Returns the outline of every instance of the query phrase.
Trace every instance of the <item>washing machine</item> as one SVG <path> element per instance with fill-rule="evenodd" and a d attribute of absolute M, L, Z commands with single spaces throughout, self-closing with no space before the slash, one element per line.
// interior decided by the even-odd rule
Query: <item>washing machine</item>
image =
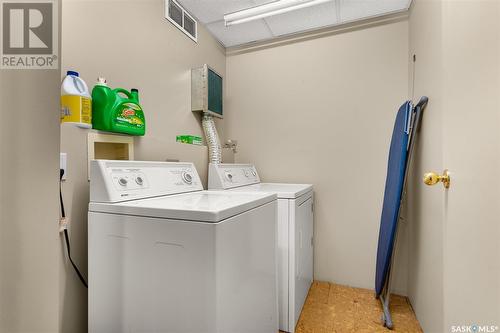
<path fill-rule="evenodd" d="M 278 290 L 279 312 L 279 326 L 280 330 L 293 333 L 301 312 L 313 279 L 313 186 L 308 184 L 262 183 L 254 165 L 248 164 L 209 164 L 209 190 L 226 190 L 239 193 L 270 193 L 278 195 L 278 213 L 277 217 L 278 229 Z"/>
<path fill-rule="evenodd" d="M 275 194 L 253 193 L 230 193 L 218 191 L 204 191 L 193 163 L 181 163 L 92 160 L 88 228 L 89 332 L 101 333 L 118 332 L 205 333 L 276 333 L 278 329 L 276 254 L 276 230 L 277 198 Z"/>

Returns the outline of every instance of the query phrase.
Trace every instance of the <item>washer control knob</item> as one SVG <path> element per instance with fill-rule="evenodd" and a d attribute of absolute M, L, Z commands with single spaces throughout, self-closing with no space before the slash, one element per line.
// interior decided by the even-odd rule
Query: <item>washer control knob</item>
<path fill-rule="evenodd" d="M 233 175 L 231 173 L 227 172 L 225 176 L 228 181 L 232 182 L 233 178 Z"/>
<path fill-rule="evenodd" d="M 192 184 L 193 178 L 191 174 L 187 172 L 183 172 L 182 175 L 182 180 L 187 184 Z"/>
<path fill-rule="evenodd" d="M 122 177 L 123 178 L 119 178 L 118 183 L 122 186 L 126 186 L 128 182 L 127 179 L 126 179 Z"/>
<path fill-rule="evenodd" d="M 244 170 L 244 174 L 246 178 L 247 176 L 247 179 L 250 175 L 250 172 L 248 170 Z"/>
<path fill-rule="evenodd" d="M 136 183 L 139 185 L 143 185 L 144 181 L 142 177 L 141 176 L 137 176 L 135 179 Z"/>
<path fill-rule="evenodd" d="M 251 172 L 254 177 L 257 175 L 255 171 L 253 169 Z"/>

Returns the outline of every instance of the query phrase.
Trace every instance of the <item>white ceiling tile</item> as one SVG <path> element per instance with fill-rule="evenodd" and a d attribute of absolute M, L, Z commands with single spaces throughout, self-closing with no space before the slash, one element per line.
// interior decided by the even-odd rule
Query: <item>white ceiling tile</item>
<path fill-rule="evenodd" d="M 206 26 L 209 31 L 213 34 L 227 47 L 238 45 L 255 41 L 272 38 L 272 35 L 267 26 L 263 20 L 257 20 L 242 24 L 226 27 L 223 21 L 212 23 Z"/>
<path fill-rule="evenodd" d="M 338 23 L 339 21 L 337 17 L 336 6 L 336 1 L 332 1 L 334 0 L 318 5 L 278 15 L 265 18 L 265 20 L 268 24 L 272 32 L 276 36 L 291 34 L 297 32 L 330 26 Z"/>
<path fill-rule="evenodd" d="M 250 0 L 177 0 L 186 10 L 204 24 L 210 23 L 221 20 L 225 14 L 237 11 L 255 6 L 254 1 Z"/>
<path fill-rule="evenodd" d="M 254 6 L 262 5 L 268 3 L 276 1 L 277 0 L 253 0 Z"/>
<path fill-rule="evenodd" d="M 402 10 L 407 8 L 411 0 L 340 0 L 340 18 L 341 22 L 348 22 L 358 20 Z"/>
<path fill-rule="evenodd" d="M 408 8 L 410 0 L 335 0 L 322 4 L 266 18 L 262 20 L 253 21 L 228 27 L 224 26 L 223 17 L 226 14 L 277 0 L 176 0 L 194 16 L 223 44 L 228 47 L 288 34 L 298 33 L 309 30 L 317 29 L 338 24 L 390 13 Z"/>

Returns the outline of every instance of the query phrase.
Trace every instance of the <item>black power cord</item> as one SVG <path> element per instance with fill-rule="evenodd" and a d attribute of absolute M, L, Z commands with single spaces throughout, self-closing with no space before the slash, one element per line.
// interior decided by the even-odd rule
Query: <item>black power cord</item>
<path fill-rule="evenodd" d="M 60 198 L 61 212 L 61 216 L 63 231 L 65 239 L 66 246 L 68 257 L 72 265 L 80 280 L 87 289 L 88 285 L 83 275 L 80 271 L 77 266 L 74 262 L 71 256 L 70 245 L 69 237 L 68 232 L 66 225 L 64 221 L 66 217 L 65 212 L 64 204 L 62 194 L 62 179 L 64 175 L 64 169 L 60 169 Z"/>

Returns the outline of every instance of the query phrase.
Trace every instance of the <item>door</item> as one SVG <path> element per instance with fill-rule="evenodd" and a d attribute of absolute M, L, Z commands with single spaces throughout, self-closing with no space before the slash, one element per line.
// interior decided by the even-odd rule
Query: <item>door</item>
<path fill-rule="evenodd" d="M 424 332 L 499 332 L 500 322 L 500 179 L 497 175 L 500 170 L 500 1 L 425 1 L 415 0 L 410 15 L 410 56 L 416 55 L 410 83 L 415 97 L 428 95 L 429 104 L 424 114 L 422 129 L 414 156 L 408 202 L 409 240 L 409 268 L 408 295 Z M 422 175 L 428 171 L 442 172 L 445 167 L 450 170 L 451 183 L 448 190 L 439 183 L 431 187 L 422 184 Z"/>
<path fill-rule="evenodd" d="M 448 1 L 443 3 L 443 46 L 444 94 L 445 102 L 443 124 L 443 165 L 450 169 L 452 180 L 450 190 L 444 192 L 444 287 L 445 331 L 451 331 L 457 326 L 472 326 L 473 331 L 498 332 L 500 325 L 500 181 L 498 175 L 500 171 L 500 1 Z"/>

